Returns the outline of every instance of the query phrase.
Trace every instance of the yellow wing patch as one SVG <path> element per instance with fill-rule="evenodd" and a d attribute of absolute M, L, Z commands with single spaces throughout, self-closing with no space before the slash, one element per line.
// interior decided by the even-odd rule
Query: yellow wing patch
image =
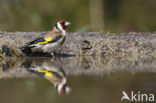
<path fill-rule="evenodd" d="M 52 77 L 54 75 L 50 72 L 45 70 L 39 69 L 41 70 L 37 70 L 37 72 L 45 73 L 45 76 L 50 77 Z"/>
<path fill-rule="evenodd" d="M 54 39 L 52 38 L 45 38 L 45 41 L 36 43 L 40 45 L 42 44 L 46 44 Z"/>

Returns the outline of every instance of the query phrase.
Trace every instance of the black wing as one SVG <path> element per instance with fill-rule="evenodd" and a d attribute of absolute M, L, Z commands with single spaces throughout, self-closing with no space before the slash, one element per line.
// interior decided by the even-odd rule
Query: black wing
<path fill-rule="evenodd" d="M 27 43 L 27 45 L 37 44 L 39 42 L 44 42 L 45 41 L 44 37 L 39 37 L 41 38 L 38 38 L 35 40 Z"/>

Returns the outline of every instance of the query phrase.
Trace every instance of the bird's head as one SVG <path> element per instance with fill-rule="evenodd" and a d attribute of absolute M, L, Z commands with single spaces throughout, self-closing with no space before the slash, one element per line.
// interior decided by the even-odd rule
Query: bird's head
<path fill-rule="evenodd" d="M 55 87 L 57 88 L 59 94 L 64 94 L 64 93 L 68 94 L 71 90 L 71 88 L 66 85 L 66 79 L 65 79 Z"/>
<path fill-rule="evenodd" d="M 61 20 L 62 21 L 57 22 L 54 27 L 55 28 L 61 31 L 66 31 L 66 27 L 71 24 L 70 23 L 70 22 L 65 21 Z"/>

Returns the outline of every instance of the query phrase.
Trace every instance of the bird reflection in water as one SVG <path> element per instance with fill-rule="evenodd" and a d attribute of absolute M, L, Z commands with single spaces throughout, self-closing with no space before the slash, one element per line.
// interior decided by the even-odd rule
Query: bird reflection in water
<path fill-rule="evenodd" d="M 57 90 L 59 94 L 64 94 L 64 93 L 68 94 L 71 90 L 71 88 L 67 86 L 67 78 L 65 73 L 62 68 L 60 68 L 55 65 L 51 63 L 44 62 L 41 66 L 31 66 L 29 67 L 29 71 L 34 73 L 38 75 L 43 77 L 49 81 L 53 84 L 54 84 L 54 85 Z"/>
<path fill-rule="evenodd" d="M 12 60 L 8 60 L 4 62 L 1 62 L 0 65 L 0 78 L 13 78 L 14 76 L 17 77 L 24 77 L 23 74 L 24 71 L 26 71 L 21 69 L 27 69 L 28 73 L 31 74 L 28 72 L 31 72 L 35 74 L 39 75 L 43 77 L 49 81 L 50 81 L 50 83 L 54 84 L 54 85 L 57 90 L 59 94 L 66 94 L 64 93 L 68 94 L 71 90 L 71 88 L 67 86 L 67 77 L 64 71 L 61 67 L 54 65 L 51 60 L 34 59 L 23 59 L 25 60 L 19 59 L 17 59 Z"/>

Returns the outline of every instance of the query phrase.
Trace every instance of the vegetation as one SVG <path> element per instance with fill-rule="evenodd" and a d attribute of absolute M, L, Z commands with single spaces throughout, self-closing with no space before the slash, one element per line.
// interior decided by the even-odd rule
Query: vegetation
<path fill-rule="evenodd" d="M 0 30 L 3 31 L 46 31 L 51 30 L 54 24 L 58 21 L 63 19 L 71 22 L 73 26 L 70 26 L 69 31 L 79 31 L 84 32 L 89 31 L 93 31 L 116 32 L 139 31 L 148 32 L 152 32 L 156 30 L 156 0 L 0 0 Z"/>

